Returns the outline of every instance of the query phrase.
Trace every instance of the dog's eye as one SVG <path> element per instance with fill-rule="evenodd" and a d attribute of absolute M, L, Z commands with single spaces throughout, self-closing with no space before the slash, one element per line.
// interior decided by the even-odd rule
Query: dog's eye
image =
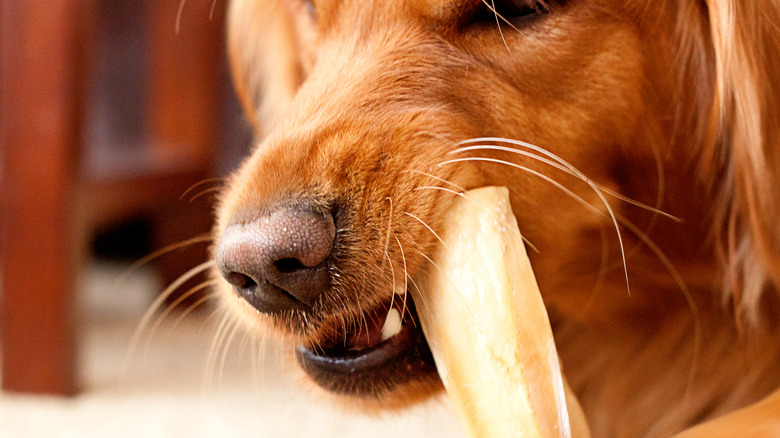
<path fill-rule="evenodd" d="M 522 27 L 543 16 L 548 14 L 564 4 L 566 0 L 483 0 L 481 7 L 472 18 L 471 23 L 490 23 L 495 24 L 497 20 L 501 23 L 508 23 L 515 27 Z"/>

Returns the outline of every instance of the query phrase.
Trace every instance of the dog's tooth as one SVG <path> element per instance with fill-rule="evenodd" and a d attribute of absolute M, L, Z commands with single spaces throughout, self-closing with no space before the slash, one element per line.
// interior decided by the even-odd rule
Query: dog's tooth
<path fill-rule="evenodd" d="M 400 332 L 402 325 L 401 318 L 399 310 L 395 308 L 391 308 L 388 315 L 381 332 L 381 337 L 382 341 L 386 340 Z"/>

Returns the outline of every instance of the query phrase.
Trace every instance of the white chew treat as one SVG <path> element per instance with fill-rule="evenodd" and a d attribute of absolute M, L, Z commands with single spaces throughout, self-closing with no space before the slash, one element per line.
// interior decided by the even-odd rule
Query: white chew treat
<path fill-rule="evenodd" d="M 561 372 L 549 322 L 508 197 L 508 189 L 501 187 L 485 187 L 464 193 L 449 210 L 440 234 L 443 243 L 433 258 L 434 264 L 418 291 L 411 288 L 422 327 L 432 351 L 441 378 L 469 435 L 476 438 L 521 437 L 589 437 L 588 427 L 577 400 L 569 391 Z"/>
<path fill-rule="evenodd" d="M 387 318 L 385 322 L 381 331 L 381 338 L 383 341 L 399 333 L 402 327 L 402 323 L 400 314 L 399 310 L 395 308 L 391 308 L 388 313 Z"/>

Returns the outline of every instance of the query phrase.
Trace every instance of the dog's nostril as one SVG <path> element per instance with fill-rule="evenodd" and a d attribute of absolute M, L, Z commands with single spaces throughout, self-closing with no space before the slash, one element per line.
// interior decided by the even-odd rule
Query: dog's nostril
<path fill-rule="evenodd" d="M 225 229 L 217 249 L 217 265 L 223 276 L 236 290 L 243 297 L 259 310 L 268 313 L 276 313 L 286 310 L 307 308 L 330 286 L 330 277 L 327 264 L 335 238 L 335 227 L 332 215 L 298 207 L 283 207 L 247 223 L 233 224 Z"/>
<path fill-rule="evenodd" d="M 276 261 L 273 263 L 277 270 L 281 273 L 292 273 L 297 271 L 306 269 L 306 267 L 302 264 L 300 260 L 293 258 L 285 258 Z"/>
<path fill-rule="evenodd" d="M 251 277 L 240 273 L 234 272 L 229 272 L 224 275 L 224 277 L 234 288 L 243 289 L 250 289 L 258 285 Z"/>

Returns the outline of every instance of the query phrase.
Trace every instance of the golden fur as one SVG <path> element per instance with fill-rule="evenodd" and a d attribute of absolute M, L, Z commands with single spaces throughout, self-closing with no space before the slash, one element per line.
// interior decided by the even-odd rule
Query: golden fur
<path fill-rule="evenodd" d="M 229 12 L 229 52 L 238 93 L 261 141 L 233 178 L 220 204 L 217 236 L 229 220 L 283 199 L 301 197 L 320 204 L 337 203 L 345 208 L 345 257 L 320 319 L 298 327 L 245 310 L 241 302 L 226 300 L 257 330 L 276 333 L 292 342 L 317 340 L 323 320 L 349 320 L 391 295 L 393 279 L 403 272 L 412 279 L 429 266 L 425 256 L 437 241 L 421 221 L 436 230 L 453 191 L 486 185 L 508 185 L 520 228 L 534 247 L 532 261 L 552 322 L 563 367 L 585 410 L 595 436 L 666 436 L 719 417 L 720 421 L 689 430 L 685 436 L 774 436 L 780 434 L 780 394 L 757 403 L 780 387 L 780 241 L 778 181 L 780 164 L 780 4 L 775 0 L 574 0 L 517 29 L 500 19 L 473 21 L 482 0 L 316 0 L 313 14 L 305 0 L 233 0 Z M 402 394 L 423 397 L 436 389 L 429 384 L 406 387 Z M 403 404 L 406 398 L 387 396 L 387 405 Z M 225 297 L 233 295 L 224 281 Z"/>

